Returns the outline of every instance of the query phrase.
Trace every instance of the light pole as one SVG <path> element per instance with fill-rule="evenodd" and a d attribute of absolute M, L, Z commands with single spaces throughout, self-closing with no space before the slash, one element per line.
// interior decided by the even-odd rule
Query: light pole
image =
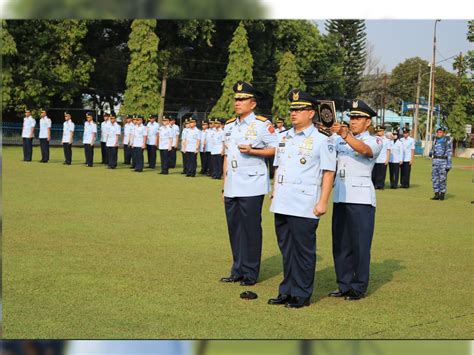
<path fill-rule="evenodd" d="M 435 81 L 435 66 L 436 60 L 435 62 L 436 54 L 436 31 L 437 23 L 442 20 L 437 19 L 439 20 L 435 20 L 434 28 L 433 45 L 433 53 L 431 65 L 430 86 L 429 104 L 428 119 L 427 134 L 427 138 L 425 146 L 425 156 L 428 155 L 431 148 L 432 136 L 431 138 L 432 133 L 433 113 L 434 109 Z"/>
<path fill-rule="evenodd" d="M 421 82 L 423 77 L 428 74 L 431 74 L 431 71 L 421 74 L 421 65 L 420 63 L 419 67 L 417 83 L 416 99 L 415 108 L 415 112 L 412 126 L 413 126 L 414 135 L 413 139 L 414 138 L 416 142 L 418 139 L 419 113 L 420 97 L 420 92 Z M 431 92 L 431 90 L 428 91 Z"/>

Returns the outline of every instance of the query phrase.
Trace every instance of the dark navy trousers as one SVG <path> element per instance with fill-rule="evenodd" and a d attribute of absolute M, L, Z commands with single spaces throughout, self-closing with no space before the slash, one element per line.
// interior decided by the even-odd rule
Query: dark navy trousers
<path fill-rule="evenodd" d="M 342 292 L 346 292 L 352 289 L 361 293 L 365 293 L 368 287 L 370 267 L 370 253 L 374 229 L 375 211 L 375 207 L 365 204 L 334 203 L 332 222 L 333 250 L 333 255 L 338 286 Z"/>
<path fill-rule="evenodd" d="M 231 275 L 257 280 L 259 274 L 261 258 L 262 240 L 261 213 L 264 195 L 259 196 L 243 197 L 225 197 L 224 199 L 226 216 L 231 247 L 232 250 L 233 262 L 231 270 Z"/>
<path fill-rule="evenodd" d="M 23 160 L 26 161 L 31 161 L 32 159 L 33 140 L 33 138 L 23 138 Z"/>
<path fill-rule="evenodd" d="M 279 287 L 279 294 L 284 295 L 289 295 L 296 297 L 310 298 L 313 292 L 316 261 L 316 231 L 319 221 L 318 219 L 314 219 L 280 214 L 275 214 L 275 228 L 279 247 L 283 257 L 283 268 L 284 278 Z"/>

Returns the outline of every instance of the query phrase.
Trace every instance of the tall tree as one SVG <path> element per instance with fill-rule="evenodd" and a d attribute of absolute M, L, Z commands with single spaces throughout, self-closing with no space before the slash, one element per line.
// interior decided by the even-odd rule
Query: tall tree
<path fill-rule="evenodd" d="M 133 20 L 131 27 L 131 31 L 128 45 L 130 52 L 130 63 L 128 67 L 126 82 L 127 88 L 124 94 L 124 101 L 120 111 L 121 115 L 128 114 L 139 113 L 147 116 L 151 114 L 156 114 L 159 112 L 161 103 L 160 88 L 161 84 L 158 75 L 158 49 L 159 39 L 155 32 L 156 20 Z"/>
<path fill-rule="evenodd" d="M 221 96 L 211 111 L 209 115 L 210 118 L 230 118 L 234 115 L 233 98 L 233 85 L 239 80 L 251 82 L 253 78 L 253 67 L 254 61 L 248 43 L 247 32 L 243 23 L 241 21 L 234 33 L 232 41 L 229 47 L 229 59 L 226 71 L 226 76 L 222 83 L 223 90 Z"/>
<path fill-rule="evenodd" d="M 449 132 L 455 141 L 460 141 L 464 139 L 466 135 L 466 125 L 468 122 L 468 117 L 466 111 L 466 98 L 460 95 L 456 100 L 454 105 L 446 120 L 446 124 L 448 127 Z"/>
<path fill-rule="evenodd" d="M 328 20 L 325 25 L 328 33 L 337 36 L 338 40 L 338 46 L 344 50 L 343 72 L 344 80 L 344 93 L 347 98 L 352 99 L 356 97 L 360 92 L 361 78 L 366 62 L 366 43 L 365 20 Z"/>
<path fill-rule="evenodd" d="M 13 85 L 12 74 L 11 61 L 13 57 L 17 54 L 17 49 L 16 44 L 14 39 L 8 31 L 7 24 L 5 20 L 1 21 L 0 37 L 0 41 L 1 45 L 0 50 L 0 55 L 1 61 L 0 66 L 2 69 L 1 83 L 2 107 L 6 107 L 9 106 L 12 100 L 12 83 Z"/>
<path fill-rule="evenodd" d="M 84 88 L 88 83 L 93 68 L 94 60 L 84 51 L 82 42 L 87 32 L 86 21 L 74 20 L 32 20 L 28 21 L 7 21 L 9 30 L 16 43 L 17 51 L 22 55 L 17 55 L 11 62 L 13 87 L 10 101 L 6 110 L 15 111 L 23 110 L 27 106 L 33 108 L 49 106 L 61 107 L 75 105 L 82 106 L 82 102 L 77 103 L 76 99 L 81 95 Z"/>
<path fill-rule="evenodd" d="M 275 91 L 273 97 L 273 102 L 272 113 L 275 119 L 279 117 L 288 120 L 288 109 L 289 111 L 288 95 L 289 91 L 294 88 L 299 88 L 305 91 L 306 86 L 300 77 L 295 57 L 291 52 L 287 52 L 281 57 L 280 64 L 280 68 L 276 76 L 276 82 Z"/>

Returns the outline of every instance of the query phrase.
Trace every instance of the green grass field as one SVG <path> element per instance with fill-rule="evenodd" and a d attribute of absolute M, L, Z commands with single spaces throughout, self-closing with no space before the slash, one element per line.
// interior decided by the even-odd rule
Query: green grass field
<path fill-rule="evenodd" d="M 220 196 L 222 182 L 203 177 L 187 178 L 180 174 L 180 166 L 165 177 L 149 170 L 137 175 L 121 164 L 116 170 L 108 170 L 99 165 L 92 168 L 83 167 L 83 149 L 73 148 L 73 166 L 62 166 L 62 149 L 52 149 L 52 160 L 47 164 L 21 162 L 22 154 L 20 147 L 3 147 L 3 336 L 9 338 L 135 338 L 292 339 L 296 338 L 445 339 L 470 339 L 474 337 L 473 276 L 473 160 L 456 159 L 448 178 L 447 201 L 431 201 L 430 161 L 416 157 L 412 173 L 411 189 L 377 191 L 378 204 L 372 254 L 371 280 L 368 297 L 358 302 L 330 299 L 325 295 L 336 287 L 331 248 L 331 210 L 319 223 L 315 290 L 311 306 L 300 310 L 291 310 L 266 304 L 267 299 L 275 295 L 282 276 L 281 261 L 273 226 L 273 218 L 266 199 L 263 216 L 264 242 L 260 282 L 251 289 L 260 295 L 256 301 L 242 301 L 238 295 L 245 289 L 240 286 L 219 283 L 219 278 L 229 273 L 231 258 L 223 206 Z M 39 161 L 39 148 L 35 147 L 33 159 Z M 96 147 L 96 161 L 101 153 Z"/>

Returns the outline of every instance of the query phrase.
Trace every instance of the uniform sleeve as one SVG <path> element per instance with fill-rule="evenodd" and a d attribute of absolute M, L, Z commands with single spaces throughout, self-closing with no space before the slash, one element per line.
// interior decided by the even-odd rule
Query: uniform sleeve
<path fill-rule="evenodd" d="M 329 137 L 324 139 L 321 145 L 320 160 L 320 170 L 336 171 L 336 165 L 337 161 L 336 152 L 335 141 L 333 137 Z"/>
<path fill-rule="evenodd" d="M 36 125 L 36 121 L 34 118 L 32 121 L 31 127 L 35 127 Z"/>
<path fill-rule="evenodd" d="M 262 136 L 262 140 L 266 148 L 277 148 L 278 144 L 278 138 L 274 128 L 272 124 L 268 121 L 265 124 L 265 128 L 264 128 Z"/>
<path fill-rule="evenodd" d="M 92 131 L 93 133 L 97 133 L 97 125 L 93 125 Z"/>
<path fill-rule="evenodd" d="M 71 123 L 71 132 L 74 132 L 75 128 L 75 124 L 73 123 Z"/>
<path fill-rule="evenodd" d="M 51 128 L 52 126 L 52 121 L 49 119 L 47 122 L 47 128 Z"/>
<path fill-rule="evenodd" d="M 447 154 L 447 168 L 450 169 L 451 169 L 452 165 L 452 141 L 450 138 L 449 141 L 447 143 L 446 156 Z"/>
<path fill-rule="evenodd" d="M 382 139 L 379 137 L 373 137 L 373 138 L 368 140 L 365 142 L 364 143 L 368 145 L 371 148 L 373 156 L 370 158 L 368 159 L 376 159 L 380 153 L 382 149 L 383 145 Z"/>

